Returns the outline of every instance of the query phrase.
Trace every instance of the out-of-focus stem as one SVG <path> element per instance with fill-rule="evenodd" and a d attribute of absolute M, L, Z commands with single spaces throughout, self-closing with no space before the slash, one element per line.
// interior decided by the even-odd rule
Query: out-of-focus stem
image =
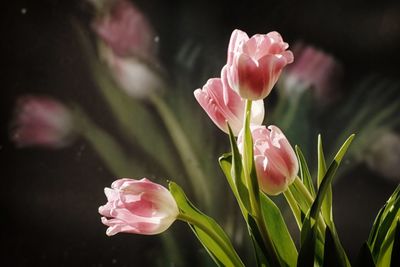
<path fill-rule="evenodd" d="M 189 179 L 198 201 L 203 201 L 207 209 L 211 209 L 212 202 L 210 190 L 207 186 L 207 178 L 203 172 L 200 163 L 191 146 L 187 137 L 176 118 L 162 98 L 154 94 L 150 98 L 151 102 L 157 110 L 164 123 L 178 151 L 186 171 L 189 176 Z"/>
<path fill-rule="evenodd" d="M 84 112 L 76 108 L 74 111 L 74 118 L 76 122 L 78 130 L 83 137 L 87 140 L 98 154 L 103 160 L 107 166 L 115 175 L 120 176 L 126 176 L 130 174 L 134 169 L 141 168 L 138 166 L 133 166 L 133 162 L 127 162 L 126 157 L 124 153 L 121 148 L 111 135 L 94 124 Z"/>

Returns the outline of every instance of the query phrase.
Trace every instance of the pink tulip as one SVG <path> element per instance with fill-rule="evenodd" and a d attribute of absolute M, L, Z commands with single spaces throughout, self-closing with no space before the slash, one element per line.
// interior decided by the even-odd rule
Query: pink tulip
<path fill-rule="evenodd" d="M 20 147 L 31 146 L 43 146 L 52 148 L 56 148 L 64 146 L 70 143 L 74 135 L 73 122 L 72 116 L 67 107 L 52 98 L 46 97 L 25 96 L 18 99 L 13 126 L 13 131 L 11 137 L 14 142 Z"/>
<path fill-rule="evenodd" d="M 152 182 L 145 178 L 138 180 L 125 178 L 117 180 L 112 183 L 111 188 L 105 188 L 105 193 L 107 197 L 108 201 L 105 205 L 99 207 L 99 212 L 103 217 L 101 219 L 103 224 L 110 226 L 105 233 L 109 236 L 115 235 L 116 233 L 123 232 L 147 235 L 155 235 L 167 230 L 176 219 L 179 213 L 177 203 L 169 191 L 164 187 L 158 184 Z"/>
<path fill-rule="evenodd" d="M 129 1 L 125 0 L 116 0 L 111 6 L 106 14 L 99 18 L 92 24 L 95 31 L 104 42 L 119 56 L 138 56 L 144 58 L 154 58 L 156 50 L 155 34 L 151 26 L 146 17 L 142 14 L 140 10 Z"/>
<path fill-rule="evenodd" d="M 265 35 L 257 34 L 249 38 L 245 32 L 238 30 L 234 30 L 231 37 L 228 49 L 228 54 L 227 63 L 222 70 L 222 76 L 227 78 L 222 81 L 228 82 L 231 87 L 238 92 L 242 98 L 253 100 L 263 99 L 269 94 L 279 77 L 283 68 L 288 64 L 293 62 L 293 55 L 291 51 L 287 50 L 288 44 L 284 42 L 281 36 L 278 32 L 271 32 Z"/>
<path fill-rule="evenodd" d="M 262 191 L 270 195 L 277 195 L 287 190 L 288 186 L 295 180 L 299 167 L 295 153 L 288 141 L 280 129 L 275 126 L 270 126 L 267 128 L 264 126 L 256 126 L 252 125 L 251 129 L 254 146 L 254 158 L 259 184 Z M 238 138 L 238 144 L 241 154 L 243 150 L 243 133 L 241 132 Z"/>
<path fill-rule="evenodd" d="M 304 91 L 305 89 L 312 88 L 317 99 L 321 101 L 327 102 L 329 101 L 338 94 L 337 89 L 343 72 L 341 64 L 332 56 L 322 51 L 311 46 L 307 46 L 301 43 L 297 43 L 294 47 L 293 51 L 297 59 L 295 63 L 287 67 L 284 72 L 282 79 L 282 83 L 284 87 L 285 91 L 288 95 L 295 95 Z"/>
<path fill-rule="evenodd" d="M 245 107 L 245 101 L 234 91 L 227 85 L 223 86 L 221 79 L 217 78 L 209 79 L 202 89 L 198 89 L 193 92 L 196 99 L 212 120 L 220 129 L 226 133 L 228 133 L 227 121 L 228 122 L 235 136 L 239 133 L 243 126 Z M 262 100 L 253 102 L 251 117 L 251 122 L 259 125 L 263 122 L 264 116 L 264 104 Z"/>
<path fill-rule="evenodd" d="M 109 48 L 104 48 L 101 52 L 104 60 L 108 66 L 112 76 L 119 87 L 123 90 L 130 96 L 137 98 L 145 98 L 155 91 L 163 90 L 164 84 L 159 71 L 155 66 L 150 65 L 150 62 L 146 62 L 136 57 L 121 57 L 115 54 Z"/>

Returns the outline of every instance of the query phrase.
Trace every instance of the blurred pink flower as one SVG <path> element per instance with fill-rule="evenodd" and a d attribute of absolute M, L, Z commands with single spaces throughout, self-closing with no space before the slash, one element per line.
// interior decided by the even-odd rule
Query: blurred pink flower
<path fill-rule="evenodd" d="M 254 158 L 260 189 L 264 192 L 270 195 L 277 195 L 287 190 L 288 186 L 295 180 L 299 168 L 297 158 L 293 149 L 284 135 L 278 127 L 272 125 L 267 128 L 264 126 L 256 126 L 252 125 L 251 129 L 254 146 Z M 238 144 L 240 152 L 243 153 L 243 133 L 241 132 L 238 138 Z"/>
<path fill-rule="evenodd" d="M 320 101 L 328 102 L 338 94 L 337 89 L 343 72 L 341 64 L 332 56 L 322 51 L 311 46 L 305 45 L 301 43 L 296 43 L 293 49 L 293 52 L 296 57 L 296 62 L 285 69 L 283 76 L 281 80 L 286 94 L 291 95 L 300 93 L 309 88 L 313 88 L 315 96 Z"/>
<path fill-rule="evenodd" d="M 164 86 L 164 82 L 161 76 L 161 71 L 155 66 L 136 57 L 121 57 L 115 54 L 109 49 L 105 47 L 102 51 L 102 56 L 107 64 L 114 79 L 120 88 L 124 90 L 129 95 L 136 98 L 144 98 L 156 91 L 161 90 Z"/>
<path fill-rule="evenodd" d="M 371 142 L 366 153 L 363 153 L 363 156 L 369 168 L 379 173 L 385 177 L 391 179 L 396 182 L 400 182 L 400 135 L 392 131 L 386 131 L 384 132 L 379 132 L 378 136 Z"/>
<path fill-rule="evenodd" d="M 220 129 L 226 133 L 229 133 L 227 123 L 228 122 L 235 136 L 237 136 L 243 126 L 245 106 L 245 101 L 234 91 L 227 84 L 224 86 L 220 78 L 214 78 L 213 79 L 209 79 L 202 89 L 198 89 L 193 92 L 196 99 L 212 120 Z M 252 123 L 260 125 L 263 121 L 264 117 L 264 104 L 262 99 L 254 102 L 252 106 L 251 121 Z"/>
<path fill-rule="evenodd" d="M 103 217 L 101 219 L 103 223 L 109 227 L 106 232 L 109 237 L 120 232 L 135 233 L 135 234 L 152 235 L 157 234 L 167 230 L 176 219 L 179 213 L 177 203 L 169 191 L 164 187 L 158 184 L 152 182 L 145 178 L 138 180 L 123 178 L 113 182 L 110 188 L 105 188 L 105 192 L 108 202 L 103 206 L 99 206 L 99 212 Z"/>
<path fill-rule="evenodd" d="M 68 108 L 61 103 L 49 97 L 23 96 L 18 99 L 13 124 L 13 130 L 11 136 L 12 140 L 20 147 L 31 146 L 42 146 L 56 148 L 64 146 L 70 143 L 74 135 L 73 120 L 72 116 Z"/>
<path fill-rule="evenodd" d="M 118 0 L 111 2 L 111 6 L 107 12 L 93 23 L 93 27 L 95 31 L 104 42 L 119 56 L 137 56 L 142 58 L 151 59 L 155 57 L 156 50 L 155 33 L 147 19 L 139 9 L 128 0 Z"/>
<path fill-rule="evenodd" d="M 285 50 L 290 46 L 284 42 L 281 36 L 278 32 L 271 32 L 265 35 L 257 34 L 249 38 L 245 32 L 238 30 L 234 30 L 231 36 L 228 49 L 227 64 L 222 70 L 222 74 L 223 82 L 228 82 L 233 89 L 237 91 L 242 98 L 254 100 L 263 99 L 269 94 L 279 77 L 283 68 L 288 64 L 293 62 L 293 55 L 291 51 Z"/>

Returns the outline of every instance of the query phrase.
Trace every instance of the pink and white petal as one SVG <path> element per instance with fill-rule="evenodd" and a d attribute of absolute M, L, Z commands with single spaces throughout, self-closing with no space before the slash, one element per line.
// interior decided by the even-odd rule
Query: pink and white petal
<path fill-rule="evenodd" d="M 216 102 L 208 95 L 208 93 L 200 89 L 198 89 L 194 91 L 194 95 L 196 99 L 201 106 L 206 112 L 213 122 L 223 131 L 227 133 L 228 133 L 228 130 L 226 124 L 226 119 L 221 112 L 218 107 Z"/>
<path fill-rule="evenodd" d="M 244 98 L 254 100 L 258 100 L 264 98 L 263 93 L 265 85 L 265 77 L 260 72 L 261 70 L 256 62 L 254 62 L 252 58 L 245 54 L 241 54 L 237 60 L 237 66 L 239 85 L 239 93 L 243 99 Z"/>
<path fill-rule="evenodd" d="M 227 64 L 231 65 L 233 61 L 233 57 L 234 53 L 238 52 L 242 52 L 242 48 L 241 47 L 245 41 L 246 42 L 249 38 L 248 35 L 244 32 L 240 30 L 236 29 L 232 32 L 230 39 L 228 48 L 227 63 Z"/>

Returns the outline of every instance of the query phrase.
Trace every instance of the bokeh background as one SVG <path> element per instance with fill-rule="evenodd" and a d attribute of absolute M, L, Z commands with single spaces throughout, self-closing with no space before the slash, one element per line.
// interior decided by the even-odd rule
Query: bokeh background
<path fill-rule="evenodd" d="M 37 148 L 17 149 L 9 139 L 11 119 L 16 98 L 22 94 L 48 94 L 67 102 L 76 102 L 83 106 L 100 126 L 114 128 L 114 121 L 91 77 L 72 23 L 76 20 L 87 26 L 93 16 L 93 11 L 85 1 L 61 1 L 53 0 L 31 1 L 14 0 L 3 3 L 0 27 L 2 39 L 0 52 L 2 57 L 2 84 L 0 102 L 0 147 L 1 207 L 1 261 L 7 266 L 152 266 L 161 248 L 159 237 L 120 235 L 110 238 L 105 235 L 105 228 L 101 223 L 97 208 L 106 201 L 102 190 L 115 179 L 98 156 L 84 140 L 79 140 L 69 147 L 57 151 Z M 161 62 L 166 66 L 172 64 L 181 50 L 183 41 L 189 43 L 189 49 L 198 49 L 198 59 L 192 67 L 193 78 L 184 96 L 195 105 L 190 93 L 203 85 L 208 77 L 218 76 L 226 56 L 226 49 L 232 29 L 239 28 L 251 34 L 278 30 L 289 43 L 299 40 L 312 44 L 331 54 L 341 62 L 344 68 L 344 74 L 341 93 L 345 95 L 351 94 L 352 85 L 369 75 L 378 75 L 396 83 L 400 81 L 398 62 L 400 58 L 400 5 L 395 1 L 281 1 L 246 1 L 174 0 L 168 1 L 138 0 L 134 1 L 148 17 L 158 34 Z M 367 236 L 377 211 L 395 188 L 400 179 L 388 179 L 359 163 L 351 172 L 347 173 L 334 185 L 334 213 L 339 235 L 352 260 L 357 256 L 358 249 Z M 215 131 L 215 136 L 210 137 L 220 141 L 215 150 L 215 166 L 219 154 L 228 150 L 228 145 L 223 134 Z M 201 253 L 199 244 L 194 238 L 185 245 L 186 249 Z M 175 223 L 172 230 L 179 228 L 178 234 L 188 236 L 189 229 L 181 223 Z M 341 127 L 340 121 L 334 121 L 330 127 Z M 170 73 L 170 80 L 180 79 L 175 73 Z M 392 102 L 399 102 L 400 98 L 392 98 Z"/>

